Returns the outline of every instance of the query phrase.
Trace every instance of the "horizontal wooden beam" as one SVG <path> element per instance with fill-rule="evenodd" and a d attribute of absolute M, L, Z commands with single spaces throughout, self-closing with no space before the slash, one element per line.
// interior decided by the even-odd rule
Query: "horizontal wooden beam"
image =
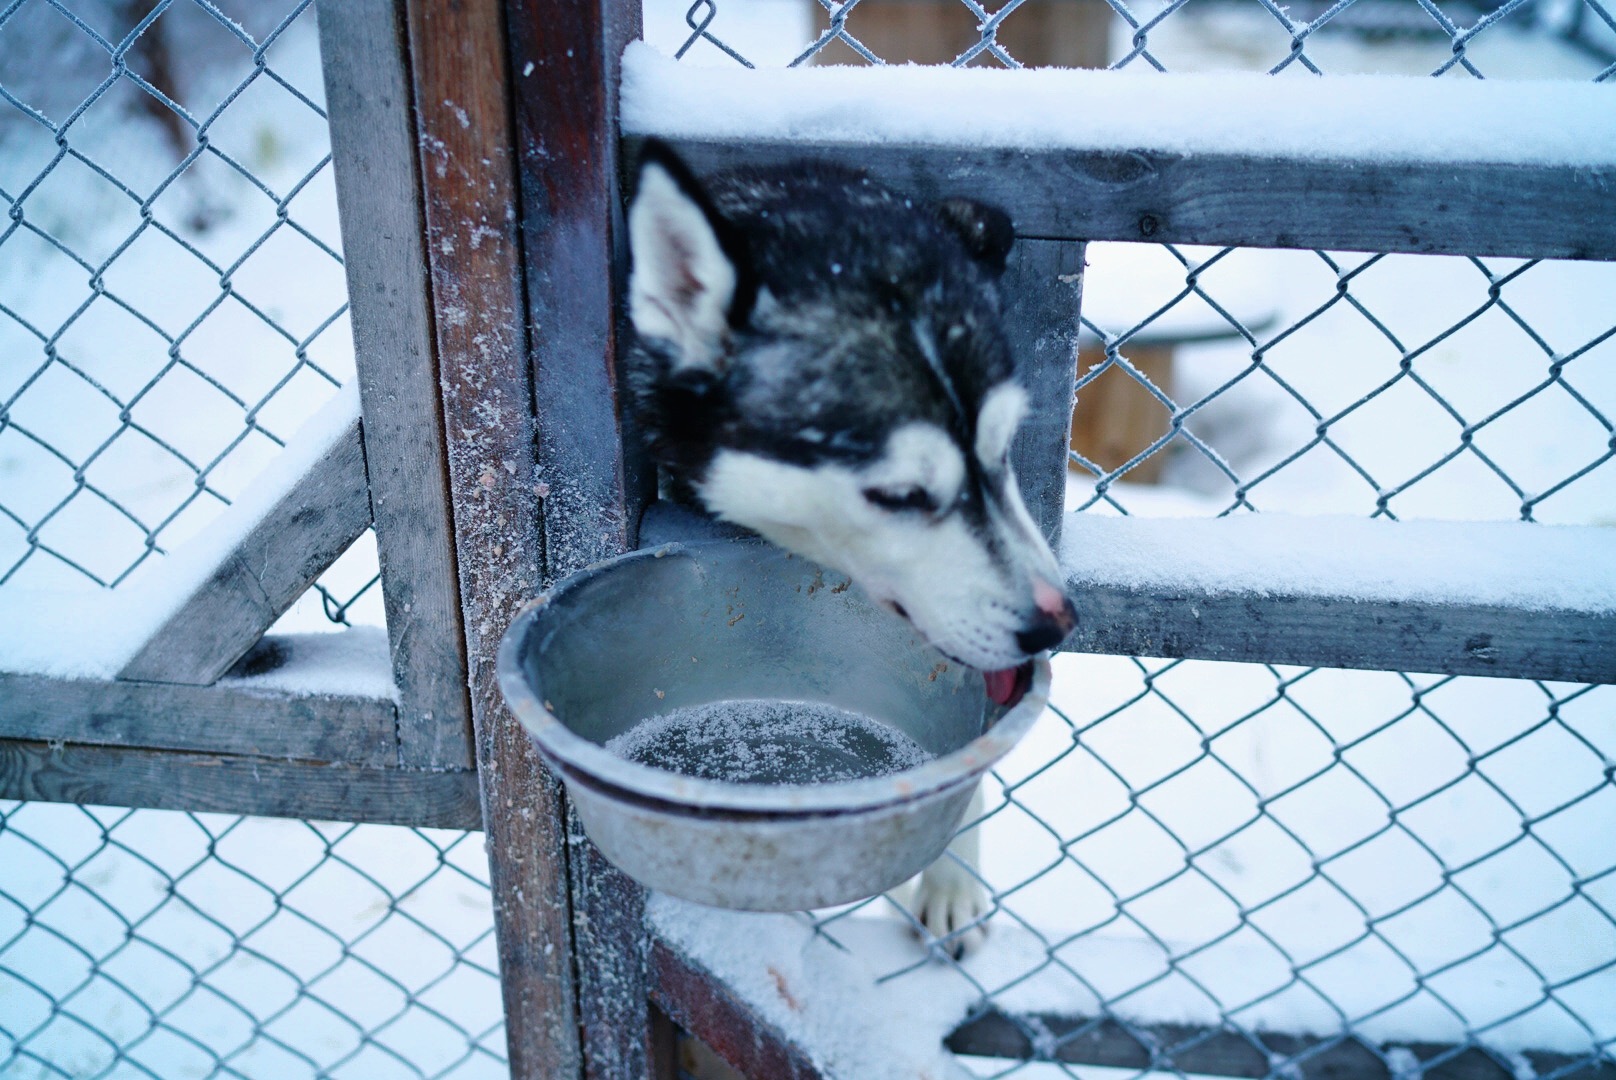
<path fill-rule="evenodd" d="M 1604 683 L 1616 682 L 1616 576 L 1616 530 L 1503 523 L 1430 522 L 1394 523 L 1342 518 L 1295 518 L 1271 514 L 1205 520 L 1116 518 L 1074 513 L 1066 521 L 1062 560 L 1080 623 L 1062 650 L 1126 655 Z"/>
<path fill-rule="evenodd" d="M 1616 129 L 1609 124 L 1610 88 L 1586 83 L 1509 83 L 1430 78 L 1278 79 L 1250 73 L 1136 75 L 1107 71 L 962 69 L 908 65 L 759 69 L 691 67 L 636 44 L 623 59 L 622 122 L 626 135 L 661 137 L 682 151 L 699 173 L 726 167 L 820 159 L 858 167 L 910 194 L 964 196 L 999 204 L 1012 214 L 1018 235 L 1035 238 L 1594 259 L 1616 259 L 1616 216 L 1604 211 L 1616 182 Z"/>
<path fill-rule="evenodd" d="M 379 767 L 396 763 L 396 708 L 391 700 L 322 693 L 296 693 L 223 684 L 210 687 L 88 679 L 68 679 L 0 672 L 0 738 L 73 742 L 97 745 L 182 750 L 271 757 L 286 760 L 337 762 L 356 767 Z"/>
<path fill-rule="evenodd" d="M 482 828 L 476 774 L 471 771 L 435 771 L 297 762 L 274 758 L 131 749 L 0 738 L 0 799 L 45 801 L 461 829 Z"/>
<path fill-rule="evenodd" d="M 780 1080 L 820 1080 L 824 1076 L 805 1051 L 760 1017 L 756 1009 L 698 962 L 678 948 L 656 937 L 650 947 L 650 976 L 652 1001 L 672 1020 L 703 1043 L 744 1076 Z"/>
<path fill-rule="evenodd" d="M 673 137 L 670 141 L 699 175 L 735 166 L 820 160 L 859 168 L 892 187 L 923 197 L 966 196 L 1000 206 L 1010 214 L 1019 235 L 1033 238 L 1570 259 L 1616 259 L 1616 215 L 1601 212 L 1616 184 L 1616 165 L 1584 166 L 1386 161 L 1371 157 L 1327 159 L 1238 152 L 1187 154 L 1157 150 L 976 148 L 837 142 L 768 142 Z"/>
<path fill-rule="evenodd" d="M 203 685 L 212 684 L 242 657 L 278 618 L 370 525 L 371 513 L 357 397 L 346 391 L 303 429 L 271 467 L 274 475 L 225 511 L 212 527 L 179 551 L 144 585 L 155 595 L 182 589 L 183 598 L 121 671 L 121 679 Z"/>
<path fill-rule="evenodd" d="M 1117 1019 L 1044 1013 L 1014 1016 L 993 1009 L 961 1025 L 944 1042 L 956 1054 L 1027 1060 L 1038 1057 L 1063 1063 L 1227 1077 L 1257 1078 L 1273 1076 L 1278 1068 L 1299 1080 L 1346 1077 L 1356 1080 L 1390 1080 L 1389 1054 L 1410 1055 L 1423 1066 L 1425 1075 L 1451 1080 L 1508 1080 L 1517 1073 L 1515 1062 L 1522 1059 L 1531 1064 L 1533 1075 L 1574 1075 L 1580 1080 L 1616 1080 L 1616 1066 L 1593 1051 L 1583 1056 L 1534 1050 L 1494 1056 L 1480 1047 L 1433 1043 L 1398 1043 L 1373 1046 L 1354 1036 L 1312 1036 L 1178 1024 L 1121 1023 Z"/>

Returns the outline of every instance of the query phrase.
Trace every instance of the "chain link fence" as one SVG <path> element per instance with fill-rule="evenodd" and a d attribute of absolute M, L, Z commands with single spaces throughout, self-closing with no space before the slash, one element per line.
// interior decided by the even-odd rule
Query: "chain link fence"
<path fill-rule="evenodd" d="M 990 899 L 987 945 L 961 962 L 944 939 L 889 965 L 877 981 L 911 1001 L 955 999 L 961 983 L 976 1002 L 954 1048 L 997 1046 L 1005 1058 L 966 1058 L 982 1076 L 1089 1076 L 1094 1063 L 1185 1075 L 1521 1078 L 1608 1075 L 1616 1042 L 1616 751 L 1611 687 L 1136 658 L 1059 656 L 1053 709 L 988 783 L 979 878 Z M 1091 244 L 1067 508 L 1090 513 L 1196 517 L 1260 511 L 1616 525 L 1616 266 L 1514 260 Z M 701 0 L 648 11 L 647 34 L 693 63 L 941 62 L 1011 66 L 1050 62 L 1049 19 L 1091 37 L 1084 65 L 1163 70 L 1256 70 L 1283 76 L 1375 72 L 1457 77 L 1611 79 L 1616 24 L 1603 4 L 1447 3 L 1219 4 L 1027 3 L 775 4 L 770 10 Z M 927 936 L 903 905 L 887 897 L 808 917 L 819 933 L 880 960 L 904 954 L 869 929 L 883 919 Z"/>
<path fill-rule="evenodd" d="M 0 5 L 0 450 L 0 609 L 25 620 L 30 606 L 129 584 L 224 510 L 354 370 L 316 27 L 310 0 L 221 4 L 190 0 L 8 0 Z M 507 1075 L 485 850 L 475 833 L 34 803 L 0 803 L 0 1077 L 474 1077 Z M 283 630 L 383 623 L 374 539 L 366 533 L 279 624 Z"/>
<path fill-rule="evenodd" d="M 965 980 L 983 1017 L 1005 1016 L 1032 1060 L 973 1066 L 994 1075 L 1068 1074 L 1102 1036 L 1130 1070 L 1193 1071 L 1197 1052 L 1235 1039 L 1250 1076 L 1296 1076 L 1352 1047 L 1370 1073 L 1560 1078 L 1608 1064 L 1616 1034 L 1616 749 L 1610 688 L 1132 658 L 1061 657 L 1056 706 L 989 785 L 982 876 L 992 902 L 989 945 L 956 962 L 943 942 L 882 975 L 892 994 L 927 979 Z M 12 0 L 0 12 L 0 556 L 0 598 L 6 591 L 116 587 L 216 515 L 353 369 L 314 29 L 308 3 L 217 5 L 186 0 Z M 1084 512 L 1203 515 L 1269 510 L 1616 524 L 1611 268 L 1560 263 L 1094 245 L 1079 394 L 1139 419 L 1120 432 L 1078 425 L 1068 503 Z M 479 1076 L 505 1073 L 484 853 L 467 833 L 34 804 L 0 804 L 0 1075 Z M 1085 20 L 1091 66 L 1315 72 L 1416 71 L 1446 76 L 1611 78 L 1616 24 L 1600 2 L 1528 3 L 1127 4 L 1105 0 L 1053 17 Z M 697 63 L 928 59 L 890 51 L 876 0 L 687 4 L 647 7 L 647 34 Z M 981 64 L 1038 63 L 1040 3 L 932 2 L 956 24 L 942 60 Z M 373 548 L 360 543 L 324 578 L 318 618 L 380 623 Z M 910 918 L 883 898 L 814 919 L 833 938 L 867 917 Z"/>
<path fill-rule="evenodd" d="M 31 803 L 0 803 L 0 1075 L 22 1078 L 114 1076 L 181 1077 L 487 1077 L 507 1075 L 485 856 L 478 836 L 464 832 Z"/>
<path fill-rule="evenodd" d="M 14 0 L 0 9 L 0 285 L 0 476 L 0 589 L 115 588 L 211 521 L 353 371 L 315 26 L 309 4 L 250 4 L 230 13 L 211 4 L 141 0 Z M 334 622 L 381 622 L 374 553 L 362 547 L 317 585 L 323 614 Z"/>
<path fill-rule="evenodd" d="M 1286 6 L 1269 0 L 1228 0 L 1190 5 L 1188 0 L 1014 0 L 988 4 L 970 0 L 769 0 L 750 5 L 704 0 L 653 0 L 646 4 L 648 35 L 678 58 L 770 66 L 810 63 L 943 63 L 1013 67 L 1053 65 L 1185 71 L 1235 67 L 1279 73 L 1343 74 L 1369 70 L 1479 77 L 1575 77 L 1606 81 L 1616 74 L 1616 16 L 1603 0 L 1315 0 Z"/>

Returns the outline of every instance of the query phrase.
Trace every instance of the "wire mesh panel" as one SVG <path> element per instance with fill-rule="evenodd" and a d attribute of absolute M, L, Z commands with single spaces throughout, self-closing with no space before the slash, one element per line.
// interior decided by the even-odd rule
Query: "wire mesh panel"
<path fill-rule="evenodd" d="M 986 4 L 971 0 L 763 0 L 759 4 L 649 0 L 645 4 L 647 35 L 669 52 L 701 62 L 773 65 L 809 63 L 944 63 L 1014 67 L 1054 65 L 1184 71 L 1236 68 L 1284 73 L 1347 73 L 1365 71 L 1505 78 L 1562 77 L 1609 79 L 1616 71 L 1616 18 L 1602 0 L 1527 3 L 1522 0 L 1339 0 L 1280 5 L 1267 0 L 1228 0 L 1190 5 L 1187 0 L 1128 4 L 1122 0 L 1015 0 Z"/>
<path fill-rule="evenodd" d="M 485 853 L 476 833 L 31 803 L 0 805 L 0 1075 L 20 1077 L 144 1076 L 168 1079 L 193 1076 L 484 1077 L 507 1075 Z"/>
<path fill-rule="evenodd" d="M 909 1002 L 972 1000 L 954 1047 L 964 1052 L 990 1044 L 1022 1061 L 973 1056 L 970 1068 L 987 1076 L 1088 1075 L 1089 1064 L 1185 1074 L 1548 1077 L 1608 1068 L 1616 1040 L 1616 748 L 1611 687 L 1123 657 L 1058 656 L 1052 710 L 987 784 L 978 875 L 988 898 L 988 943 L 961 961 L 945 939 L 924 951 L 897 941 L 919 923 L 890 897 L 808 917 L 817 931 L 870 958 L 884 991 Z M 1616 266 L 1541 261 L 1090 244 L 1067 505 L 1077 512 L 1189 517 L 1261 512 L 1608 525 L 1616 522 Z M 976 64 L 1069 63 L 1126 68 L 1609 80 L 1616 26 L 1603 5 L 1417 4 L 1066 4 L 1063 27 L 1099 38 L 1080 62 L 1035 39 L 1052 25 L 1037 3 L 780 4 L 769 8 L 703 2 L 647 6 L 647 34 L 664 50 L 699 64 L 924 61 Z"/>
<path fill-rule="evenodd" d="M 230 12 L 210 4 L 140 0 L 15 0 L 0 8 L 0 201 L 8 215 L 0 229 L 0 475 L 0 590 L 68 590 L 119 585 L 213 519 L 353 371 L 316 30 L 308 3 L 250 4 Z M 359 550 L 319 585 L 326 618 L 380 623 L 374 554 Z"/>

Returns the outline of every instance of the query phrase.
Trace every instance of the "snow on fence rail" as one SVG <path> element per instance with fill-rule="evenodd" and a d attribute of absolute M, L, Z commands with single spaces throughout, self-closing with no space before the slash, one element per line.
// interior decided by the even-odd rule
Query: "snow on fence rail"
<path fill-rule="evenodd" d="M 1616 227 L 1607 216 L 1584 213 L 1616 184 L 1616 139 L 1609 123 L 1613 87 L 1590 84 L 1508 84 L 1363 77 L 1270 83 L 1253 74 L 1142 77 L 1068 70 L 1000 71 L 907 67 L 738 71 L 689 67 L 638 44 L 625 53 L 622 107 L 625 134 L 669 139 L 701 168 L 817 157 L 860 167 L 893 185 L 925 195 L 963 191 L 1006 208 L 1023 237 L 1589 259 L 1616 258 Z"/>

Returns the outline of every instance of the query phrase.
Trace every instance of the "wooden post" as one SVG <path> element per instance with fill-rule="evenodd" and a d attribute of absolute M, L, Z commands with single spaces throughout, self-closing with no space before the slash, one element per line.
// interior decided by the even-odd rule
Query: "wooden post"
<path fill-rule="evenodd" d="M 402 12 L 392 0 L 329 0 L 317 9 L 362 414 L 365 457 L 395 680 L 399 693 L 398 758 L 403 766 L 468 768 L 472 763 L 464 642 L 455 572 L 445 444 L 432 333 L 422 221 L 422 192 L 411 106 Z"/>
<path fill-rule="evenodd" d="M 581 1069 L 570 924 L 564 803 L 561 790 L 502 701 L 494 672 L 498 640 L 521 603 L 538 590 L 542 554 L 531 369 L 528 364 L 505 4 L 500 0 L 467 0 L 453 5 L 424 0 L 404 0 L 420 153 L 427 244 L 471 701 L 512 1077 L 524 1080 L 576 1077 Z"/>
<path fill-rule="evenodd" d="M 626 260 L 618 179 L 617 62 L 626 43 L 639 36 L 639 5 L 608 0 L 510 0 L 511 69 L 517 73 L 515 111 L 518 134 L 527 307 L 537 423 L 537 460 L 546 538 L 544 573 L 547 582 L 633 546 L 643 500 L 642 471 L 626 450 L 617 391 L 617 314 Z M 571 883 L 584 1075 L 592 1080 L 650 1079 L 656 1072 L 641 888 L 603 860 L 571 817 Z"/>
<path fill-rule="evenodd" d="M 1018 238 L 1012 248 L 1002 285 L 1010 344 L 1031 401 L 1031 410 L 1013 446 L 1013 460 L 1030 513 L 1058 551 L 1064 507 L 1066 468 L 1065 447 L 1071 423 L 1085 248 L 1082 242 Z"/>

